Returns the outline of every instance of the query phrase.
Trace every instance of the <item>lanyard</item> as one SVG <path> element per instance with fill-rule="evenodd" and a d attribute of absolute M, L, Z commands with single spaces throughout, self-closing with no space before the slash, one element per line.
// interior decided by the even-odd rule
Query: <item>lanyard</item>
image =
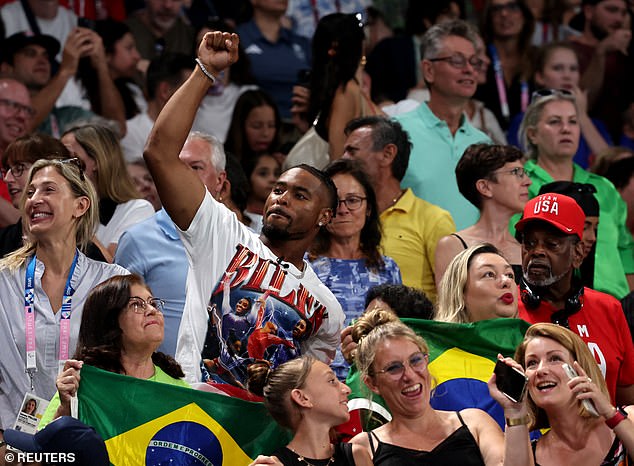
<path fill-rule="evenodd" d="M 26 363 L 26 371 L 31 380 L 31 389 L 33 390 L 33 381 L 34 373 L 37 372 L 35 327 L 34 296 L 35 296 L 34 287 L 35 276 L 36 256 L 34 255 L 30 260 L 27 266 L 25 282 L 24 302 L 25 308 Z M 63 296 L 60 319 L 59 354 L 58 359 L 61 364 L 69 358 L 70 333 L 70 319 L 72 312 L 72 297 L 75 291 L 71 284 L 71 280 L 78 260 L 78 251 L 76 250 L 66 283 Z"/>
<path fill-rule="evenodd" d="M 510 113 L 503 72 L 501 62 L 497 53 L 496 47 L 491 43 L 488 48 L 492 60 L 496 84 L 500 105 L 502 115 L 506 120 L 510 120 Z M 521 109 L 523 113 L 528 106 L 529 94 L 528 83 L 523 79 L 520 84 L 521 90 Z"/>

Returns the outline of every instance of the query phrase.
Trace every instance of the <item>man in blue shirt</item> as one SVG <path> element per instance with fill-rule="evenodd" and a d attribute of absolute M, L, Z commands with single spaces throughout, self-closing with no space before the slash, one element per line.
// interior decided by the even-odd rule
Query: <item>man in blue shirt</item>
<path fill-rule="evenodd" d="M 251 62 L 251 69 L 260 88 L 272 96 L 278 107 L 281 117 L 285 120 L 291 120 L 291 105 L 292 89 L 298 80 L 298 71 L 311 67 L 311 53 L 309 40 L 296 34 L 290 30 L 282 27 L 282 19 L 285 14 L 288 2 L 282 1 L 257 2 L 253 1 L 253 20 L 238 26 L 238 32 L 241 43 Z"/>
<path fill-rule="evenodd" d="M 173 356 L 175 355 L 177 338 L 186 295 L 185 285 L 189 268 L 185 250 L 176 228 L 164 208 L 152 217 L 132 227 L 121 235 L 115 257 L 115 262 L 142 276 L 155 295 L 165 300 L 165 336 L 159 350 Z M 225 164 L 226 158 L 222 144 L 211 136 L 197 132 L 190 134 L 180 154 L 179 158 L 192 168 L 212 195 L 217 198 L 226 180 Z"/>

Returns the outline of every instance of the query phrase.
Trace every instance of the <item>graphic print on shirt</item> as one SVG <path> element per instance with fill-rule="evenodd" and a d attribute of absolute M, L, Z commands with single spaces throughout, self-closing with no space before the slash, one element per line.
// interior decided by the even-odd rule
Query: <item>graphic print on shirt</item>
<path fill-rule="evenodd" d="M 202 357 L 204 366 L 213 382 L 229 383 L 246 388 L 247 367 L 257 361 L 267 361 L 272 368 L 301 355 L 300 343 L 318 331 L 327 315 L 327 309 L 299 282 L 288 275 L 285 264 L 262 258 L 246 247 L 240 244 L 213 292 L 207 310 L 209 319 Z"/>

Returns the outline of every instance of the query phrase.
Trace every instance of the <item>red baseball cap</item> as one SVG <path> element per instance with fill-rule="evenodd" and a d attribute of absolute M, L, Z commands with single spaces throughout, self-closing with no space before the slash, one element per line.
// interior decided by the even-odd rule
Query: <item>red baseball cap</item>
<path fill-rule="evenodd" d="M 538 196 L 527 202 L 525 206 L 522 218 L 515 226 L 516 230 L 521 232 L 529 222 L 536 220 L 540 220 L 550 224 L 565 234 L 576 234 L 581 240 L 583 234 L 585 219 L 585 215 L 582 209 L 573 198 L 565 195 L 554 193 L 546 193 Z"/>

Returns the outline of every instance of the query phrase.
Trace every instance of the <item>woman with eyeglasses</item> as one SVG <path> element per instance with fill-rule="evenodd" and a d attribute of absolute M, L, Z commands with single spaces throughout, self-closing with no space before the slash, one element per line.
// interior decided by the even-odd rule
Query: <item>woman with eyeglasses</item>
<path fill-rule="evenodd" d="M 480 210 L 480 218 L 474 225 L 440 239 L 435 252 L 435 275 L 436 285 L 439 291 L 444 273 L 452 259 L 460 252 L 471 246 L 482 243 L 491 243 L 499 249 L 512 265 L 517 281 L 522 276 L 521 257 L 521 245 L 509 232 L 508 225 L 512 216 L 523 211 L 525 205 L 529 198 L 528 191 L 531 181 L 525 173 L 523 165 L 523 154 L 519 149 L 509 146 L 482 144 L 474 144 L 467 148 L 458 163 L 455 170 L 458 187 L 463 196 Z"/>
<path fill-rule="evenodd" d="M 97 207 L 96 194 L 92 184 L 85 178 L 77 159 L 41 160 L 34 163 L 27 175 L 21 207 L 26 235 L 23 246 L 0 261 L 0 341 L 4 342 L 0 362 L 0 429 L 12 427 L 25 392 L 49 399 L 54 395 L 56 377 L 60 368 L 72 354 L 76 346 L 84 303 L 91 289 L 110 276 L 128 273 L 122 267 L 92 260 L 81 252 L 94 235 L 97 223 Z"/>
<path fill-rule="evenodd" d="M 70 406 L 71 399 L 77 392 L 80 382 L 80 370 L 84 363 L 111 372 L 141 379 L 190 388 L 189 384 L 183 380 L 184 374 L 180 366 L 172 357 L 156 350 L 163 341 L 164 333 L 163 300 L 154 296 L 141 277 L 135 274 L 113 276 L 94 287 L 85 301 L 76 349 L 72 358 L 66 361 L 61 372 L 57 377 L 55 386 L 58 390 L 46 410 L 39 425 L 40 429 L 57 417 L 71 415 Z"/>
<path fill-rule="evenodd" d="M 352 338 L 359 343 L 355 355 L 355 361 L 364 382 L 371 392 L 383 398 L 392 416 L 389 422 L 369 432 L 363 432 L 354 437 L 351 442 L 365 447 L 372 457 L 374 465 L 397 465 L 401 466 L 418 465 L 508 465 L 519 466 L 532 464 L 527 426 L 524 420 L 527 411 L 526 402 L 513 403 L 497 389 L 493 375 L 488 382 L 490 394 L 504 409 L 507 425 L 505 434 L 488 414 L 478 409 L 465 409 L 454 412 L 436 410 L 430 406 L 430 395 L 433 381 L 428 368 L 428 357 L 429 349 L 424 339 L 390 313 L 382 310 L 373 310 L 361 317 L 355 324 Z M 509 366 L 520 367 L 512 359 L 508 358 L 503 360 Z"/>
<path fill-rule="evenodd" d="M 402 282 L 399 268 L 391 257 L 382 256 L 379 247 L 381 239 L 381 231 L 375 194 L 367 176 L 358 163 L 347 159 L 342 159 L 332 163 L 324 171 L 332 179 L 337 189 L 339 202 L 336 214 L 329 224 L 322 226 L 308 254 L 311 265 L 320 279 L 333 293 L 343 308 L 346 318 L 345 325 L 350 325 L 352 321 L 361 315 L 365 308 L 365 295 L 371 287 L 386 283 L 398 284 Z M 349 367 L 339 348 L 331 366 L 340 380 L 345 380 Z"/>
<path fill-rule="evenodd" d="M 580 337 L 566 328 L 550 323 L 537 323 L 527 330 L 524 340 L 516 350 L 515 359 L 522 367 L 529 380 L 528 385 L 529 428 L 534 429 L 548 429 L 545 434 L 532 443 L 535 465 L 622 465 L 631 464 L 628 455 L 634 451 L 634 425 L 627 415 L 634 415 L 633 406 L 617 407 L 612 405 L 604 378 L 591 351 Z M 565 363 L 577 374 L 570 373 L 564 368 Z"/>
<path fill-rule="evenodd" d="M 249 366 L 249 390 L 263 397 L 266 408 L 277 423 L 293 432 L 293 437 L 289 444 L 273 452 L 273 456 L 259 456 L 250 466 L 264 464 L 296 466 L 316 465 L 337 466 L 368 466 L 372 465 L 369 455 L 361 446 L 348 443 L 332 443 L 330 434 L 333 428 L 348 421 L 350 417 L 347 404 L 350 388 L 338 380 L 330 367 L 310 356 L 303 356 L 282 364 L 274 369 L 265 363 L 257 363 Z"/>
<path fill-rule="evenodd" d="M 596 189 L 595 196 L 598 202 L 601 217 L 598 227 L 595 258 L 594 289 L 611 294 L 618 299 L 623 298 L 634 286 L 634 242 L 626 226 L 627 207 L 613 185 L 604 177 L 588 172 L 573 161 L 578 145 L 581 131 L 575 97 L 568 92 L 550 89 L 534 95 L 533 99 L 524 116 L 520 129 L 520 134 L 529 159 L 524 166 L 526 173 L 532 181 L 529 190 L 530 198 L 535 197 L 543 185 L 555 181 L 568 181 L 593 185 Z"/>
<path fill-rule="evenodd" d="M 369 97 L 362 82 L 363 68 L 365 61 L 363 44 L 365 37 L 360 14 L 333 13 L 321 18 L 317 26 L 312 44 L 312 66 L 310 78 L 310 95 L 306 120 L 314 125 L 289 153 L 283 168 L 291 167 L 304 162 L 322 169 L 331 160 L 335 160 L 342 157 L 345 139 L 344 130 L 345 126 L 350 120 L 363 116 L 382 114 Z M 314 155 L 319 151 L 310 149 L 319 145 L 323 146 L 323 152 L 314 160 L 306 160 L 307 154 Z"/>
<path fill-rule="evenodd" d="M 601 121 L 588 116 L 587 92 L 579 89 L 580 75 L 578 59 L 573 47 L 566 43 L 557 42 L 545 45 L 538 50 L 535 62 L 535 68 L 534 81 L 539 90 L 535 91 L 535 96 L 549 95 L 551 89 L 557 89 L 564 93 L 569 92 L 575 97 L 578 113 L 578 120 L 581 133 L 578 147 L 573 160 L 583 168 L 587 170 L 593 162 L 595 155 L 601 153 L 613 142 L 606 127 Z M 509 128 L 508 135 L 509 144 L 519 147 L 523 147 L 519 134 L 519 129 L 524 115 L 524 111 L 514 117 Z"/>
<path fill-rule="evenodd" d="M 104 126 L 96 124 L 79 125 L 66 130 L 61 139 L 74 157 L 79 157 L 84 163 L 86 167 L 86 175 L 94 185 L 98 195 L 99 222 L 95 237 L 103 247 L 104 255 L 112 262 L 120 236 L 132 226 L 154 215 L 154 209 L 150 203 L 142 198 L 127 171 L 120 144 L 113 131 Z"/>
<path fill-rule="evenodd" d="M 532 63 L 535 50 L 531 43 L 534 26 L 533 16 L 523 0 L 487 0 L 482 15 L 482 23 L 480 28 L 484 40 L 487 45 L 487 52 L 492 64 L 487 73 L 486 83 L 479 87 L 475 97 L 483 102 L 495 114 L 502 129 L 507 130 L 512 117 L 525 109 L 529 102 L 532 72 Z"/>

